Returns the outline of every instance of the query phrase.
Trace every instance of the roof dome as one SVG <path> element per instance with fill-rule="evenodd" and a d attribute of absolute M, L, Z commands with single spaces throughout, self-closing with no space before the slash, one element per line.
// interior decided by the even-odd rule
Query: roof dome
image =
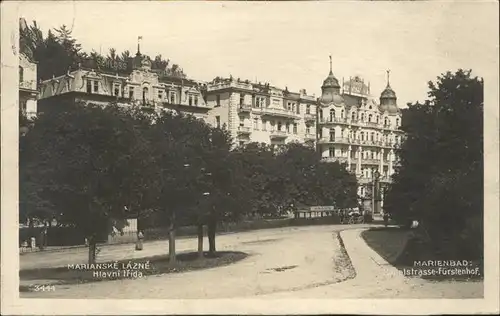
<path fill-rule="evenodd" d="M 336 79 L 332 72 L 330 69 L 330 72 L 328 76 L 323 82 L 322 88 L 323 87 L 329 87 L 340 88 L 340 85 L 337 78 Z"/>
<path fill-rule="evenodd" d="M 383 99 L 397 99 L 395 91 L 391 88 L 389 84 L 388 84 L 386 88 L 385 88 L 381 94 L 380 98 Z"/>
<path fill-rule="evenodd" d="M 340 94 L 332 92 L 333 91 L 324 91 L 321 97 L 320 98 L 320 102 L 323 104 L 328 104 L 333 103 L 338 105 L 344 103 L 344 99 Z"/>

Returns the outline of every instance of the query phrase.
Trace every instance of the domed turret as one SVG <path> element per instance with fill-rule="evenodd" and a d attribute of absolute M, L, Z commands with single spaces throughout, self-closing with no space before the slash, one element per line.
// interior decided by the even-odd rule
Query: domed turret
<path fill-rule="evenodd" d="M 332 68 L 332 60 L 330 55 L 330 71 L 328 77 L 323 81 L 322 90 L 322 95 L 320 98 L 320 103 L 325 104 L 333 103 L 338 104 L 344 102 L 343 98 L 340 94 L 340 85 L 337 78 L 333 75 Z"/>
<path fill-rule="evenodd" d="M 387 71 L 387 85 L 386 87 L 381 94 L 380 99 L 380 106 L 382 111 L 387 111 L 391 114 L 395 114 L 398 113 L 397 100 L 396 94 L 394 90 L 391 88 L 389 79 L 389 75 L 390 71 Z"/>

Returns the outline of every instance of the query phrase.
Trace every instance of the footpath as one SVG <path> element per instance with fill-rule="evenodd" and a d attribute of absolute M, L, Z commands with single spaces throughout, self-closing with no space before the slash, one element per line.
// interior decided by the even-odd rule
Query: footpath
<path fill-rule="evenodd" d="M 355 278 L 336 284 L 328 285 L 295 292 L 278 293 L 258 297 L 262 298 L 308 298 L 312 299 L 327 298 L 432 298 L 483 298 L 483 282 L 477 282 L 429 281 L 418 278 L 410 278 L 405 276 L 396 268 L 390 264 L 375 251 L 366 244 L 361 234 L 366 228 L 355 229 L 343 230 L 340 234 L 356 274 Z"/>

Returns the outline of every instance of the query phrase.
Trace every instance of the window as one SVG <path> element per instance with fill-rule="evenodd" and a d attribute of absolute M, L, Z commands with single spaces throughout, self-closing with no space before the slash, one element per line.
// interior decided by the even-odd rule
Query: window
<path fill-rule="evenodd" d="M 282 123 L 280 122 L 278 122 L 277 126 L 277 130 L 280 131 L 282 130 Z"/>
<path fill-rule="evenodd" d="M 399 127 L 399 124 L 400 122 L 398 117 L 396 120 L 396 127 Z"/>
<path fill-rule="evenodd" d="M 296 134 L 297 134 L 297 129 L 298 131 L 297 124 L 298 123 L 294 123 L 293 126 L 293 133 Z"/>
<path fill-rule="evenodd" d="M 94 92 L 96 92 L 97 94 L 98 90 L 98 81 L 94 81 Z"/>
<path fill-rule="evenodd" d="M 291 102 L 288 102 L 287 105 L 287 110 L 290 110 L 288 111 L 292 110 L 292 107 Z"/>
<path fill-rule="evenodd" d="M 198 96 L 194 96 L 194 105 L 197 106 L 198 104 Z"/>
<path fill-rule="evenodd" d="M 146 104 L 147 96 L 148 98 L 148 93 L 149 91 L 147 87 L 144 87 L 143 89 L 143 93 L 142 97 L 143 101 L 143 104 Z"/>
<path fill-rule="evenodd" d="M 330 147 L 329 150 L 329 157 L 335 157 L 335 149 L 334 147 Z"/>
<path fill-rule="evenodd" d="M 170 96 L 170 103 L 174 104 L 175 102 L 175 93 L 171 93 Z"/>
<path fill-rule="evenodd" d="M 221 124 L 219 123 L 221 123 L 220 118 L 220 116 L 216 116 L 216 127 L 219 128 L 220 128 Z"/>
<path fill-rule="evenodd" d="M 369 114 L 368 118 L 368 122 L 372 122 L 372 114 Z"/>
<path fill-rule="evenodd" d="M 374 132 L 372 132 L 370 136 L 371 136 L 371 141 L 374 141 Z"/>
<path fill-rule="evenodd" d="M 114 85 L 114 96 L 119 96 L 119 90 L 120 90 L 118 85 Z"/>
<path fill-rule="evenodd" d="M 341 118 L 344 118 L 345 112 L 342 108 L 341 113 Z"/>
<path fill-rule="evenodd" d="M 385 126 L 389 126 L 389 122 L 387 117 L 385 118 L 384 119 L 384 124 Z"/>
<path fill-rule="evenodd" d="M 275 130 L 275 123 L 273 120 L 270 125 L 271 125 L 270 130 L 273 131 Z"/>
<path fill-rule="evenodd" d="M 23 67 L 19 66 L 19 81 L 22 82 L 24 81 L 24 71 Z"/>
<path fill-rule="evenodd" d="M 240 94 L 240 105 L 243 105 L 244 103 L 244 95 L 242 94 Z"/>
<path fill-rule="evenodd" d="M 334 141 L 335 139 L 335 132 L 336 131 L 332 130 L 330 132 L 330 141 Z"/>
<path fill-rule="evenodd" d="M 376 118 L 376 122 L 378 125 L 379 121 L 379 117 L 377 114 Z"/>
<path fill-rule="evenodd" d="M 289 133 L 290 133 L 290 124 L 288 123 L 286 123 L 286 132 Z"/>
<path fill-rule="evenodd" d="M 132 99 L 133 99 L 134 95 L 134 87 L 130 87 L 129 90 L 129 98 Z"/>
<path fill-rule="evenodd" d="M 306 135 L 312 134 L 310 132 L 310 126 L 308 125 L 306 125 Z"/>
<path fill-rule="evenodd" d="M 262 121 L 262 130 L 265 131 L 267 130 L 267 121 L 263 120 Z"/>
<path fill-rule="evenodd" d="M 220 106 L 220 95 L 217 95 L 216 98 L 216 106 Z"/>
<path fill-rule="evenodd" d="M 324 119 L 323 118 L 323 111 L 321 108 L 319 111 L 320 120 Z"/>
<path fill-rule="evenodd" d="M 334 121 L 335 115 L 335 111 L 336 110 L 332 109 L 330 111 L 330 121 Z"/>
<path fill-rule="evenodd" d="M 365 117 L 363 112 L 361 115 L 361 121 L 364 122 Z"/>
<path fill-rule="evenodd" d="M 310 114 L 311 108 L 309 104 L 307 105 L 306 106 L 306 114 Z"/>
<path fill-rule="evenodd" d="M 87 80 L 87 93 L 90 93 L 88 94 L 92 93 L 92 82 L 91 80 Z"/>
<path fill-rule="evenodd" d="M 193 97 L 194 96 L 190 95 L 188 97 L 188 103 L 191 107 L 193 104 Z"/>
<path fill-rule="evenodd" d="M 158 93 L 158 99 L 161 100 L 163 99 L 163 91 L 159 90 Z"/>
<path fill-rule="evenodd" d="M 364 132 L 361 132 L 361 139 L 363 142 L 364 138 Z"/>
<path fill-rule="evenodd" d="M 355 121 L 356 119 L 356 112 L 352 112 L 352 118 L 351 116 L 352 121 Z"/>
<path fill-rule="evenodd" d="M 254 118 L 254 125 L 253 127 L 256 131 L 258 128 L 258 118 Z"/>

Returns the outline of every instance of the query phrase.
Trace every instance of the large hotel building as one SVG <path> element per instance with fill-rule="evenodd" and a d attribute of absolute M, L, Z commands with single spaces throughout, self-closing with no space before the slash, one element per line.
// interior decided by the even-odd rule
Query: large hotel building
<path fill-rule="evenodd" d="M 53 100 L 60 99 L 71 102 L 81 101 L 106 104 L 113 101 L 123 105 L 135 105 L 156 110 L 180 111 L 197 117 L 214 126 L 225 128 L 229 131 L 236 145 L 242 145 L 251 142 L 258 142 L 277 145 L 292 142 L 299 142 L 315 146 L 324 161 L 338 161 L 345 164 L 347 169 L 356 174 L 360 184 L 359 193 L 361 197 L 371 195 L 375 182 L 380 187 L 389 182 L 396 163 L 395 148 L 401 141 L 402 133 L 399 129 L 401 122 L 401 112 L 398 108 L 396 95 L 387 79 L 387 86 L 378 99 L 371 95 L 369 86 L 359 77 L 351 78 L 341 85 L 333 73 L 330 58 L 330 73 L 323 82 L 321 97 L 310 95 L 304 89 L 294 92 L 267 84 L 232 78 L 216 78 L 210 82 L 206 82 L 167 76 L 151 67 L 151 60 L 140 53 L 139 46 L 136 55 L 127 65 L 115 65 L 113 70 L 100 70 L 82 66 L 64 75 L 41 82 L 39 86 L 39 112 L 47 111 L 56 104 L 65 104 Z"/>

